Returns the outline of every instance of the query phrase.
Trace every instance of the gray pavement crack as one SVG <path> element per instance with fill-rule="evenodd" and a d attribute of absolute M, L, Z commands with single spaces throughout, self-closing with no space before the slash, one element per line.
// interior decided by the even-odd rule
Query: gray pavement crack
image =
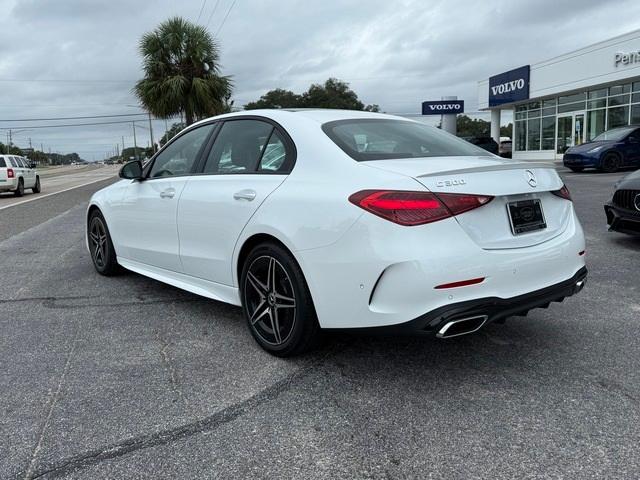
<path fill-rule="evenodd" d="M 32 480 L 36 461 L 42 447 L 42 443 L 49 427 L 56 404 L 58 400 L 74 355 L 78 333 L 77 329 L 72 339 L 63 370 L 58 381 L 55 392 L 51 394 L 45 408 L 46 413 L 41 430 L 36 443 L 32 452 L 28 466 L 23 477 L 26 480 Z"/>
<path fill-rule="evenodd" d="M 243 401 L 229 406 L 207 417 L 184 425 L 150 434 L 141 435 L 99 448 L 75 455 L 41 467 L 29 476 L 25 475 L 25 479 L 32 480 L 45 477 L 50 478 L 57 478 L 70 472 L 97 464 L 103 461 L 124 456 L 128 454 L 153 447 L 165 445 L 200 433 L 212 431 L 236 419 L 263 404 L 278 397 L 312 372 L 329 356 L 336 350 L 335 346 L 323 354 L 308 362 L 306 366 L 294 372 Z"/>

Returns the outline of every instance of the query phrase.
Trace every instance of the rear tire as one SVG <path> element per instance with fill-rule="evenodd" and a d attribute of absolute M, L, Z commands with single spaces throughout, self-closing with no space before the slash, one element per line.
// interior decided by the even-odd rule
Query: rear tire
<path fill-rule="evenodd" d="M 579 173 L 583 171 L 584 169 L 584 167 L 569 167 L 570 170 L 576 173 Z"/>
<path fill-rule="evenodd" d="M 609 153 L 604 156 L 601 162 L 601 171 L 608 173 L 613 173 L 619 170 L 619 166 L 620 160 L 618 155 L 614 153 Z"/>
<path fill-rule="evenodd" d="M 87 233 L 90 252 L 93 263 L 96 270 L 100 275 L 111 276 L 119 274 L 122 270 L 116 259 L 116 254 L 105 219 L 100 211 L 96 210 L 90 214 L 87 226 Z"/>
<path fill-rule="evenodd" d="M 240 281 L 240 291 L 243 311 L 249 330 L 258 344 L 270 354 L 281 357 L 288 357 L 302 354 L 316 346 L 321 338 L 320 329 L 311 295 L 303 274 L 294 257 L 285 248 L 273 243 L 265 243 L 257 246 L 250 252 L 243 264 Z"/>
<path fill-rule="evenodd" d="M 24 183 L 22 178 L 21 177 L 18 181 L 18 186 L 14 193 L 15 196 L 18 197 L 22 197 L 24 194 Z"/>
<path fill-rule="evenodd" d="M 41 192 L 41 187 L 40 180 L 39 176 L 37 176 L 35 185 L 32 189 L 32 191 L 35 195 L 36 194 Z"/>

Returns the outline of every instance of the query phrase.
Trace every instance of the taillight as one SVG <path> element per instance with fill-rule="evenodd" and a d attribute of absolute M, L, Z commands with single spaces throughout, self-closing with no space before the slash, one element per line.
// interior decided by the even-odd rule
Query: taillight
<path fill-rule="evenodd" d="M 14 170 L 12 168 L 8 168 L 7 171 L 7 177 L 9 178 L 13 178 L 15 177 Z"/>
<path fill-rule="evenodd" d="M 561 189 L 555 191 L 551 191 L 551 193 L 559 197 L 567 200 L 572 201 L 572 199 L 569 191 L 565 184 L 563 185 Z"/>
<path fill-rule="evenodd" d="M 489 202 L 493 197 L 480 195 L 452 194 L 411 191 L 364 190 L 353 194 L 349 198 L 350 202 L 374 214 L 398 224 L 408 226 L 420 225 L 445 219 L 481 206 Z"/>

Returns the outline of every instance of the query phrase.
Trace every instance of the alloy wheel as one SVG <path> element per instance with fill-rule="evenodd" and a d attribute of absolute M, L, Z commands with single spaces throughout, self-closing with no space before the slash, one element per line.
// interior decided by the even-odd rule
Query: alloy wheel
<path fill-rule="evenodd" d="M 296 300 L 292 282 L 288 273 L 281 263 L 273 257 L 266 255 L 254 259 L 247 271 L 244 288 L 244 299 L 248 314 L 250 326 L 263 341 L 271 345 L 278 346 L 284 344 L 290 337 L 295 325 L 296 317 Z"/>
<path fill-rule="evenodd" d="M 96 217 L 92 220 L 89 237 L 92 255 L 95 263 L 98 268 L 104 268 L 106 264 L 107 244 L 107 236 L 105 227 L 101 219 Z"/>

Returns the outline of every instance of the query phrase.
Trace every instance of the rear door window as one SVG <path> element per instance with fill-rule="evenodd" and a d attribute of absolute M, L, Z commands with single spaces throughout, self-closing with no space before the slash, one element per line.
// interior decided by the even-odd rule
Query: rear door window
<path fill-rule="evenodd" d="M 210 151 L 202 173 L 212 174 L 231 174 L 256 172 L 264 150 L 274 128 L 271 124 L 262 121 L 246 119 L 248 120 L 230 120 L 225 122 L 220 130 Z"/>
<path fill-rule="evenodd" d="M 9 160 L 14 168 L 19 168 L 19 165 L 15 157 L 10 157 Z"/>

